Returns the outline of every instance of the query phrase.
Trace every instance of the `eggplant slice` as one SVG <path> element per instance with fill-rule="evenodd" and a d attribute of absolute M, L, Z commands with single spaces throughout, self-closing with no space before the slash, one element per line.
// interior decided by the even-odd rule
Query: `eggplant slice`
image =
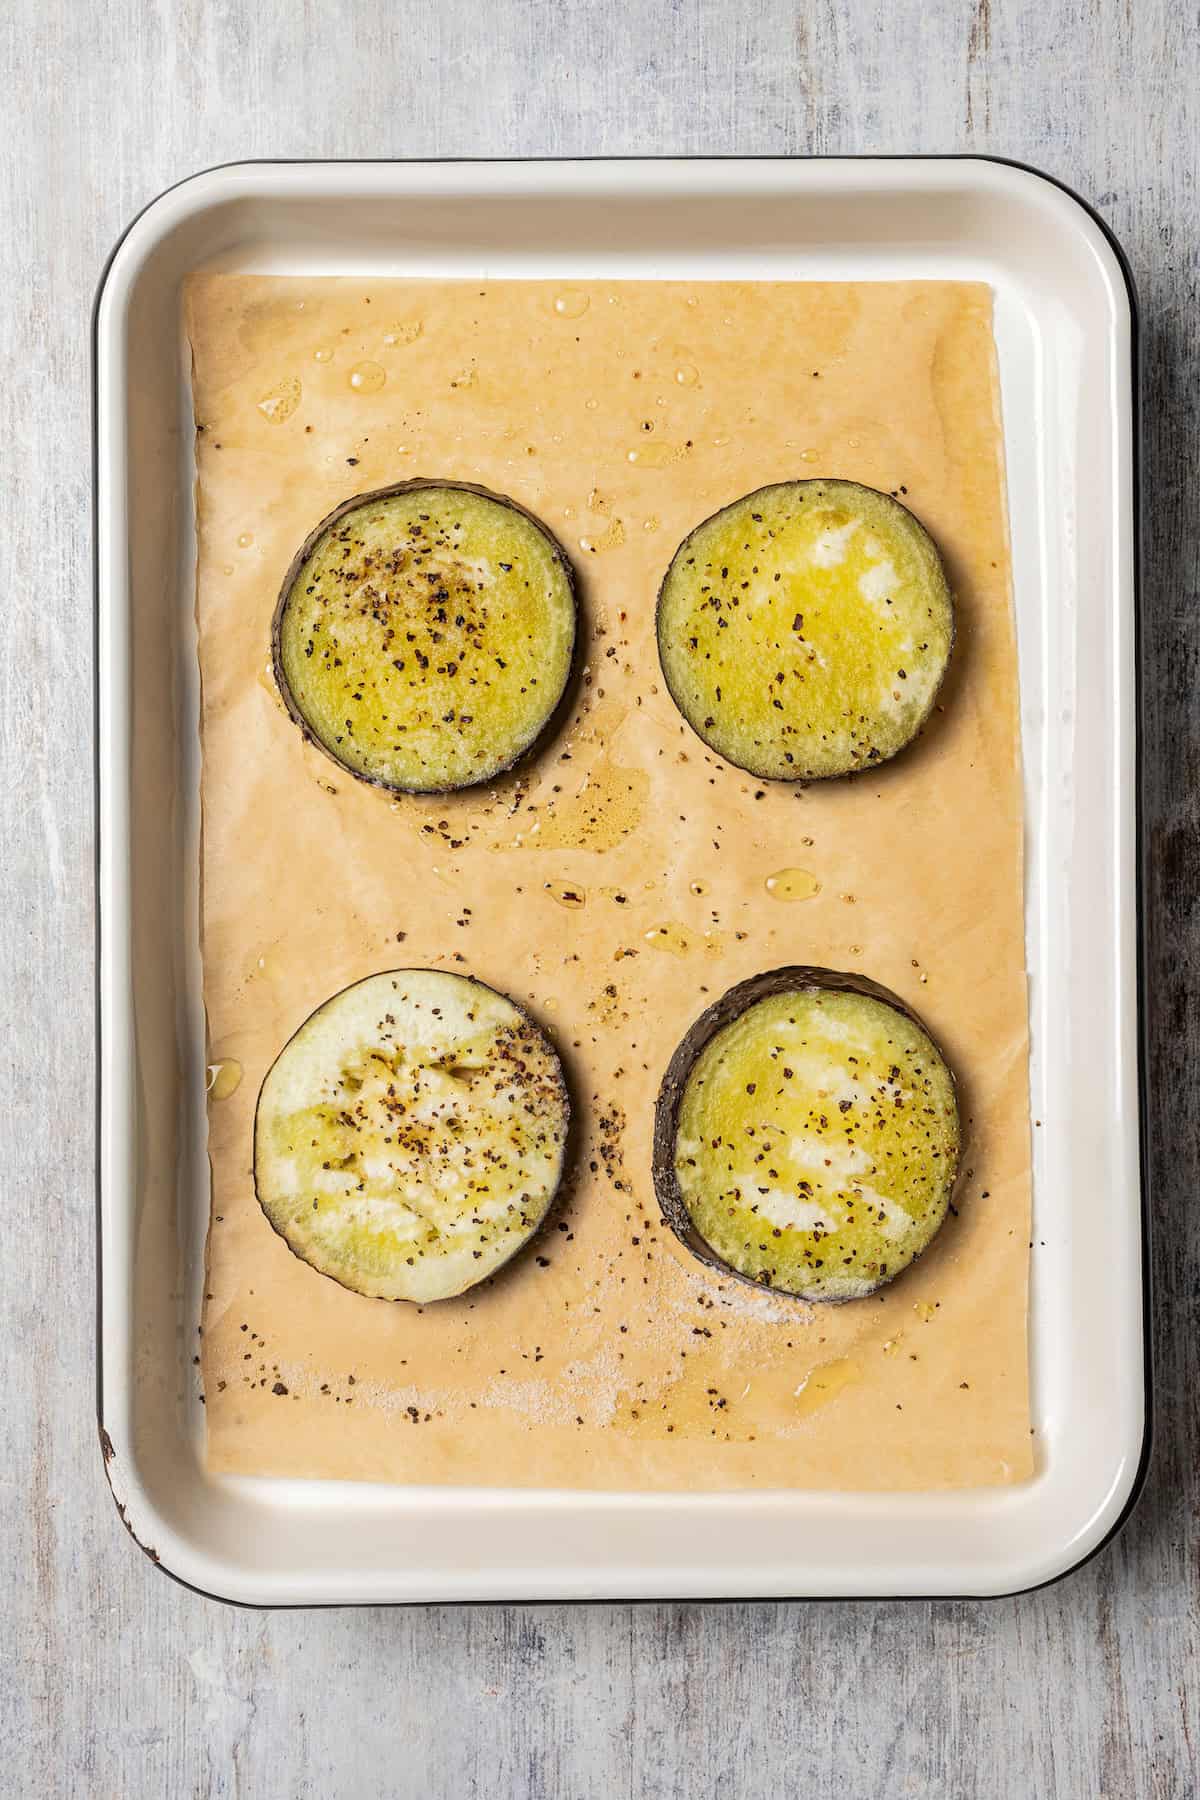
<path fill-rule="evenodd" d="M 907 746 L 928 717 L 950 658 L 954 633 L 953 603 L 938 552 L 926 530 L 906 508 L 884 493 L 847 481 L 809 479 L 764 487 L 731 504 L 698 526 L 677 550 L 659 592 L 657 629 L 660 663 L 673 699 L 699 737 L 728 761 L 761 778 L 803 780 L 833 777 L 876 765 Z"/>
<path fill-rule="evenodd" d="M 660 1089 L 655 1119 L 654 1178 L 663 1218 L 700 1259 L 763 1287 L 814 1301 L 844 1301 L 867 1296 L 900 1273 L 927 1247 L 946 1217 L 959 1163 L 960 1129 L 953 1073 L 923 1025 L 895 995 L 862 977 L 793 966 L 758 975 L 732 988 L 700 1017 L 675 1052 Z"/>
<path fill-rule="evenodd" d="M 575 578 L 563 550 L 543 526 L 514 502 L 467 484 L 420 480 L 353 498 L 333 511 L 304 543 L 285 578 L 273 620 L 272 650 L 275 679 L 293 720 L 347 771 L 373 784 L 404 792 L 445 792 L 492 780 L 522 758 L 543 734 L 566 691 L 574 654 L 576 623 Z"/>
<path fill-rule="evenodd" d="M 540 1028 L 512 1001 L 474 979 L 441 971 L 409 969 L 374 975 L 340 992 L 313 1013 L 283 1048 L 263 1083 L 255 1119 L 254 1172 L 257 1196 L 270 1223 L 301 1259 L 359 1295 L 428 1303 L 459 1294 L 489 1276 L 525 1244 L 542 1223 L 562 1179 L 571 1111 L 560 1058 Z"/>

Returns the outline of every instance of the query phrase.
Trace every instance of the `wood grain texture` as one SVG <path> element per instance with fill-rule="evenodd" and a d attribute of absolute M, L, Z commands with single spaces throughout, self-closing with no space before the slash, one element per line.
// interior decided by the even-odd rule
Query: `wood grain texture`
<path fill-rule="evenodd" d="M 6 1589 L 0 1675 L 0 1792 L 44 1796 L 500 1796 L 534 1800 L 767 1794 L 1185 1800 L 1195 1792 L 1200 1689 L 1197 1516 L 1200 1499 L 1200 1086 L 1196 1079 L 1200 921 L 1200 514 L 1198 392 L 1200 41 L 1194 0 L 1052 0 L 883 6 L 876 0 L 674 0 L 673 4 L 508 0 L 328 0 L 320 8 L 290 0 L 11 0 L 0 19 L 6 122 L 0 141 L 3 242 L 0 405 L 6 451 L 0 585 L 8 628 L 0 672 L 3 844 L 0 860 L 0 1105 L 7 1229 L 0 1292 L 8 1380 L 0 1430 Z M 120 1531 L 100 1473 L 93 1412 L 92 886 L 88 306 L 105 254 L 127 219 L 161 188 L 200 167 L 242 157 L 969 150 L 1028 159 L 1090 196 L 1127 246 L 1142 293 L 1146 364 L 1145 773 L 1158 1399 L 1157 1447 L 1144 1502 L 1121 1538 L 1072 1579 L 1025 1599 L 987 1604 L 667 1605 L 249 1614 L 204 1601 L 155 1573 Z"/>

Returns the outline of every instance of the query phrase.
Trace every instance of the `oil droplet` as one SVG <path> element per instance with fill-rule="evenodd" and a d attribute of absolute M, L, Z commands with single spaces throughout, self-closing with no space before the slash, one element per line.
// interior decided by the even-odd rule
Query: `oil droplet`
<path fill-rule="evenodd" d="M 243 532 L 237 537 L 237 543 L 240 548 L 247 548 L 253 545 L 254 541 L 253 533 Z"/>
<path fill-rule="evenodd" d="M 935 1303 L 928 1301 L 915 1302 L 913 1310 L 917 1317 L 924 1323 L 928 1323 L 934 1318 L 937 1308 Z"/>
<path fill-rule="evenodd" d="M 284 380 L 262 397 L 256 407 L 271 424 L 281 424 L 293 415 L 300 402 L 302 390 L 300 381 L 293 377 Z"/>
<path fill-rule="evenodd" d="M 677 922 L 670 922 L 653 927 L 644 933 L 644 941 L 655 949 L 678 956 L 685 956 L 698 947 L 701 940 L 685 926 Z"/>
<path fill-rule="evenodd" d="M 618 518 L 612 518 L 602 533 L 594 538 L 580 537 L 580 546 L 585 552 L 600 553 L 620 546 L 625 540 L 625 533 L 622 521 Z"/>
<path fill-rule="evenodd" d="M 272 661 L 269 656 L 260 668 L 256 679 L 258 684 L 267 694 L 274 704 L 282 709 L 286 710 L 275 679 Z"/>
<path fill-rule="evenodd" d="M 686 450 L 661 442 L 646 442 L 627 452 L 627 461 L 640 467 L 657 468 L 668 466 L 684 456 Z"/>
<path fill-rule="evenodd" d="M 544 883 L 544 889 L 557 903 L 568 908 L 581 908 L 586 902 L 586 891 L 580 885 L 549 881 Z"/>
<path fill-rule="evenodd" d="M 229 1098 L 239 1087 L 243 1074 L 242 1064 L 234 1059 L 228 1059 L 209 1065 L 207 1071 L 206 1091 L 210 1099 L 217 1101 Z"/>
<path fill-rule="evenodd" d="M 660 527 L 660 519 L 656 516 L 652 515 L 643 520 L 643 530 L 649 533 L 657 531 Z"/>
<path fill-rule="evenodd" d="M 861 440 L 857 437 L 852 436 L 847 439 L 848 448 L 856 448 L 860 447 Z"/>
<path fill-rule="evenodd" d="M 718 436 L 712 440 L 714 447 L 726 447 L 732 440 L 727 436 Z"/>
<path fill-rule="evenodd" d="M 353 390 L 363 393 L 374 393 L 380 391 L 387 381 L 386 372 L 381 365 L 372 361 L 364 361 L 355 365 L 351 370 L 349 376 L 349 385 Z"/>
<path fill-rule="evenodd" d="M 806 1417 L 829 1403 L 848 1387 L 861 1381 L 861 1368 L 852 1359 L 842 1358 L 818 1366 L 803 1380 L 795 1391 L 798 1413 Z"/>
<path fill-rule="evenodd" d="M 334 351 L 332 347 L 326 346 L 321 346 L 316 349 L 313 354 L 313 359 L 319 363 L 328 363 L 333 359 Z"/>
<path fill-rule="evenodd" d="M 595 398 L 590 398 L 586 400 L 585 405 L 588 410 L 597 410 L 599 403 Z"/>
<path fill-rule="evenodd" d="M 767 877 L 765 884 L 766 890 L 771 897 L 780 901 L 799 901 L 814 897 L 821 891 L 821 883 L 808 871 L 798 868 L 785 868 Z"/>
<path fill-rule="evenodd" d="M 801 460 L 807 463 L 813 463 L 819 460 L 819 453 L 816 448 L 806 448 L 801 451 Z"/>
<path fill-rule="evenodd" d="M 695 386 L 699 379 L 699 370 L 692 364 L 681 364 L 675 371 L 675 380 L 680 386 L 689 387 Z"/>
<path fill-rule="evenodd" d="M 534 818 L 532 823 L 508 842 L 497 843 L 493 849 L 587 849 L 603 853 L 614 848 L 641 823 L 649 796 L 650 777 L 644 769 L 619 767 L 602 757 L 585 777 L 577 794 L 562 796 Z"/>
<path fill-rule="evenodd" d="M 882 1345 L 882 1353 L 886 1356 L 895 1356 L 899 1351 L 903 1335 L 899 1332 L 896 1336 L 885 1341 Z"/>
<path fill-rule="evenodd" d="M 277 945 L 272 945 L 251 960 L 248 972 L 248 979 L 263 979 L 274 982 L 279 976 L 281 971 Z"/>
<path fill-rule="evenodd" d="M 407 346 L 415 342 L 422 335 L 423 325 L 421 319 L 410 319 L 393 324 L 384 335 L 383 340 L 384 344 L 389 347 Z"/>
<path fill-rule="evenodd" d="M 569 288 L 562 291 L 555 297 L 553 305 L 555 313 L 561 317 L 571 319 L 579 318 L 588 310 L 590 303 L 590 296 L 582 290 Z"/>
<path fill-rule="evenodd" d="M 691 893 L 697 897 L 701 897 L 709 893 L 709 884 L 702 880 L 694 880 L 689 884 Z"/>
<path fill-rule="evenodd" d="M 698 297 L 694 296 L 688 296 L 685 303 L 690 307 L 695 307 L 698 303 Z"/>
<path fill-rule="evenodd" d="M 228 577 L 233 575 L 235 571 L 233 564 L 225 564 L 223 567 L 223 574 Z"/>

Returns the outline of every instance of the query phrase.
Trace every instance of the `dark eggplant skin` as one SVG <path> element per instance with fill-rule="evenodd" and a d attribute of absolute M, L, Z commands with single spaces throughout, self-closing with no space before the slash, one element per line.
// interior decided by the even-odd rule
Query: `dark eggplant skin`
<path fill-rule="evenodd" d="M 578 682 L 581 661 L 580 600 L 577 574 L 561 543 L 540 518 L 518 502 L 478 484 L 452 479 L 416 477 L 346 498 L 313 528 L 297 551 L 283 579 L 272 617 L 270 642 L 273 678 L 286 710 L 305 741 L 319 750 L 343 773 L 385 792 L 431 798 L 464 792 L 499 781 L 533 758 L 561 727 Z M 323 535 L 346 516 L 363 506 L 421 489 L 463 491 L 502 505 L 530 522 L 547 541 L 564 576 L 572 602 L 573 631 L 571 656 L 560 693 L 536 739 L 507 764 L 476 780 L 445 788 L 411 788 L 362 772 L 343 762 L 311 729 L 296 702 L 283 668 L 281 647 L 283 622 L 290 593 L 303 567 Z"/>
<path fill-rule="evenodd" d="M 918 1027 L 927 1037 L 950 1074 L 959 1133 L 956 1175 L 948 1197 L 952 1201 L 963 1159 L 962 1122 L 955 1071 L 923 1019 L 892 991 L 862 975 L 797 964 L 763 972 L 737 983 L 705 1009 L 682 1038 L 668 1064 L 656 1100 L 652 1150 L 652 1177 L 660 1211 L 666 1224 L 690 1253 L 713 1269 L 754 1289 L 805 1305 L 843 1305 L 871 1295 L 837 1297 L 803 1296 L 748 1277 L 724 1261 L 695 1227 L 682 1196 L 674 1169 L 679 1106 L 695 1061 L 715 1034 L 755 1003 L 787 991 L 820 989 L 827 992 L 856 994 L 881 1001 Z M 892 1274 L 877 1285 L 872 1294 L 897 1277 Z M 909 1269 L 919 1260 L 917 1256 L 904 1266 Z"/>
<path fill-rule="evenodd" d="M 551 1033 L 521 1001 L 477 977 L 428 965 L 382 970 L 356 979 L 320 1002 L 290 1034 L 272 1060 L 260 1084 L 256 1099 L 251 1136 L 251 1171 L 255 1193 L 263 1218 L 295 1258 L 314 1274 L 329 1280 L 358 1299 L 381 1305 L 441 1305 L 473 1292 L 470 1287 L 441 1301 L 423 1301 L 367 1295 L 305 1258 L 273 1221 L 259 1194 L 257 1149 L 260 1111 L 266 1082 L 283 1053 L 325 1007 L 368 979 L 436 974 L 446 976 L 495 995 L 509 1003 L 521 1018 L 528 1022 L 545 1041 L 557 1064 L 564 1125 L 563 1145 L 554 1189 L 540 1225 L 483 1278 L 487 1282 L 506 1272 L 543 1233 L 554 1210 L 562 1202 L 564 1191 L 578 1154 L 579 1122 L 566 1065 Z"/>
<path fill-rule="evenodd" d="M 879 755 L 861 767 L 827 774 L 800 774 L 793 778 L 761 772 L 736 762 L 710 744 L 691 721 L 673 688 L 663 649 L 662 622 L 665 591 L 672 570 L 697 533 L 733 509 L 760 495 L 786 489 L 822 487 L 834 483 L 859 490 L 874 500 L 883 500 L 902 511 L 932 546 L 945 573 L 945 565 L 939 547 L 922 520 L 892 494 L 840 477 L 804 477 L 766 484 L 726 503 L 691 528 L 672 556 L 659 585 L 655 609 L 655 645 L 663 680 L 680 716 L 706 750 L 759 781 L 774 782 L 785 787 L 802 786 L 812 782 L 841 780 L 871 773 L 904 753 L 917 741 L 931 717 L 954 658 L 957 641 L 957 610 L 947 576 L 946 585 L 950 606 L 950 639 L 944 667 L 922 719 L 909 738 L 886 755 Z"/>

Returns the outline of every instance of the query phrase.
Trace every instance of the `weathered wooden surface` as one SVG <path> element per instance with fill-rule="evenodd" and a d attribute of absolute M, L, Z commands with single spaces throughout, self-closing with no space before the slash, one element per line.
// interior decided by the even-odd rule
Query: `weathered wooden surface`
<path fill-rule="evenodd" d="M 0 16 L 4 482 L 0 593 L 7 626 L 0 673 L 4 827 L 0 860 L 0 1098 L 6 1230 L 0 1273 L 7 1378 L 0 1430 L 6 1596 L 0 1602 L 0 1792 L 30 1794 L 472 1797 L 765 1795 L 1185 1798 L 1197 1792 L 1200 1204 L 1197 980 L 1200 874 L 1200 549 L 1198 288 L 1200 41 L 1194 0 L 1052 0 L 886 7 L 863 0 L 611 1 L 330 0 L 315 10 L 280 0 L 11 0 Z M 1122 1539 L 1067 1582 L 1029 1598 L 990 1604 L 631 1606 L 247 1614 L 201 1600 L 154 1573 L 119 1528 L 100 1474 L 92 1406 L 92 874 L 87 309 L 104 254 L 124 223 L 153 193 L 196 168 L 244 156 L 986 150 L 1039 163 L 1092 197 L 1126 243 L 1142 290 L 1146 359 L 1145 803 L 1148 837 L 1159 1438 L 1146 1497 Z"/>

